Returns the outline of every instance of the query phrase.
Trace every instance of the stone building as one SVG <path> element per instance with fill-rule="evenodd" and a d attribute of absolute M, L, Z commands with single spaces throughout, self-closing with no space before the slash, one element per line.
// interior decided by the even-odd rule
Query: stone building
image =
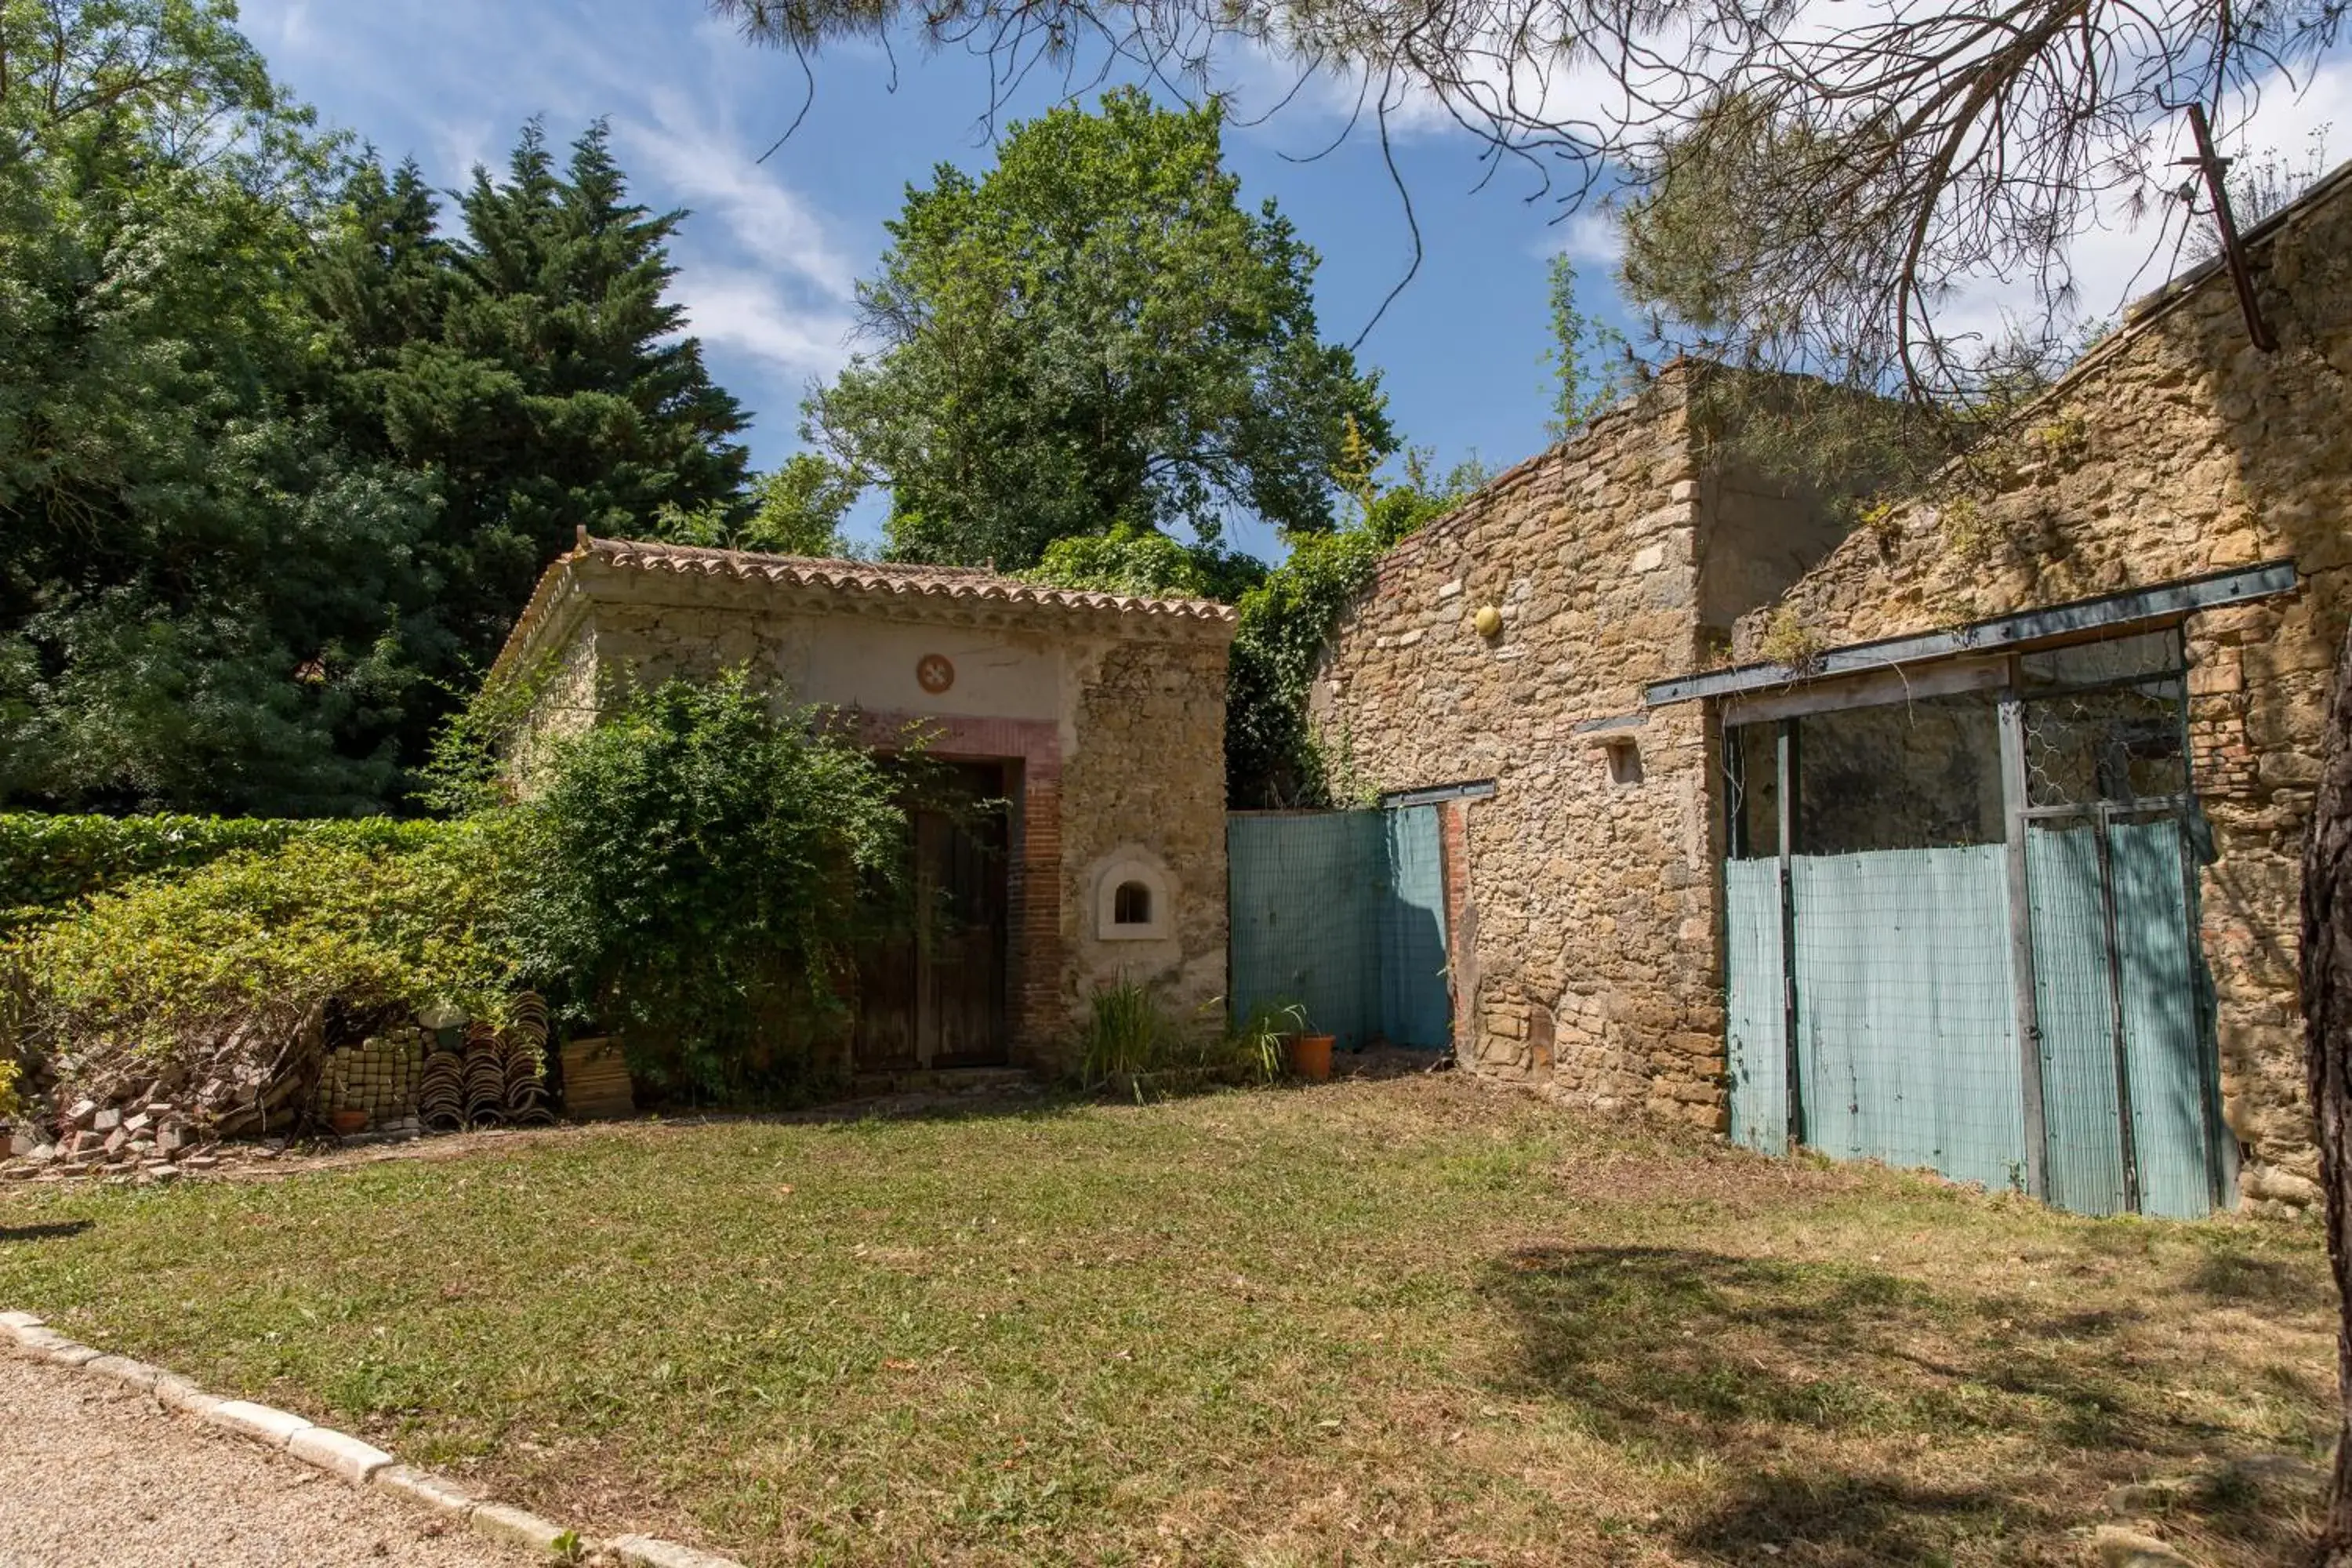
<path fill-rule="evenodd" d="M 1223 735 L 1225 669 L 1234 615 L 1221 604 L 1057 590 L 971 570 L 777 556 L 586 537 L 547 572 L 499 660 L 492 682 L 528 682 L 531 708 L 512 757 L 524 780 L 549 737 L 591 722 L 635 684 L 742 667 L 788 701 L 814 708 L 879 751 L 912 749 L 950 767 L 973 799 L 1005 803 L 995 812 L 917 816 L 917 876 L 946 903 L 946 927 L 863 958 L 854 1066 L 867 1075 L 965 1066 L 1062 1066 L 1097 986 L 1124 977 L 1155 983 L 1170 1008 L 1185 1015 L 1223 994 L 1226 952 Z"/>
<path fill-rule="evenodd" d="M 2341 169 L 2245 237 L 2273 353 L 2256 348 L 2228 274 L 2213 262 L 2145 301 L 2033 408 L 1922 493 L 1872 504 L 1843 540 L 1815 510 L 1711 475 L 1689 432 L 1684 373 L 1501 479 L 1397 552 L 1333 645 L 1315 700 L 1360 774 L 1391 791 L 1492 780 L 1492 795 L 1452 802 L 1449 833 L 1474 924 L 1453 955 L 1463 1063 L 1596 1105 L 1661 1109 L 1768 1145 L 1789 1135 L 2023 1187 L 2083 1208 L 2299 1207 L 2316 1197 L 2297 1006 L 2298 860 L 2318 766 L 2326 688 L 2352 598 L 2352 171 Z M 1975 1078 L 1951 1076 L 1967 1007 L 1985 1010 Z M 1871 1118 L 1912 1119 L 1918 1146 L 1875 1147 Z M 1901 869 L 1867 907 L 1848 870 Z M 1867 973 L 1870 948 L 1909 954 L 1910 974 Z M 1849 1026 L 1854 1050 L 1826 1063 L 1821 1033 Z M 2176 1058 L 2151 1068 L 2157 1037 L 2180 1042 Z M 1844 929 L 1806 931 L 1844 904 Z"/>
<path fill-rule="evenodd" d="M 1315 722 L 1355 774 L 1392 795 L 1425 794 L 1456 784 L 1493 787 L 1443 801 L 1456 1055 L 1465 1067 L 1607 1109 L 1643 1107 L 1723 1127 L 1724 1005 L 1713 867 L 1721 834 L 1707 778 L 1710 725 L 1697 709 L 1642 712 L 1644 684 L 1689 670 L 1728 642 L 1737 617 L 1787 587 L 1838 542 L 1833 508 L 1706 460 L 1707 432 L 1693 425 L 1692 367 L 1679 366 L 1562 445 L 1501 474 L 1461 508 L 1405 540 L 1383 559 L 1375 585 L 1343 618 L 1309 698 Z"/>

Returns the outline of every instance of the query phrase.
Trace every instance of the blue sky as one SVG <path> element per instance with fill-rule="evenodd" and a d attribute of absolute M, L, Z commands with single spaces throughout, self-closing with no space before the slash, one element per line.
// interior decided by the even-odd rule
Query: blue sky
<path fill-rule="evenodd" d="M 602 116 L 642 199 L 694 212 L 675 248 L 680 294 L 718 378 L 756 414 L 750 441 L 756 464 L 769 467 L 795 448 L 801 395 L 851 353 L 851 284 L 873 270 L 908 182 L 925 182 L 939 161 L 984 166 L 988 154 L 986 68 L 962 53 L 844 47 L 818 58 L 815 101 L 794 136 L 763 163 L 756 160 L 799 112 L 806 86 L 790 57 L 748 47 L 689 0 L 242 0 L 243 26 L 281 78 L 331 122 L 374 142 L 390 159 L 414 155 L 438 186 L 458 186 L 477 161 L 499 165 L 524 120 L 540 115 L 559 142 Z M 1564 247 L 1578 257 L 1587 306 L 1617 319 L 1602 224 L 1590 215 L 1567 218 L 1515 169 L 1474 192 L 1486 170 L 1466 134 L 1425 123 L 1396 142 L 1426 248 L 1421 271 L 1359 351 L 1382 374 L 1399 431 L 1448 464 L 1472 453 L 1500 468 L 1544 445 L 1547 258 Z M 1293 161 L 1327 145 L 1345 122 L 1332 99 L 1308 92 L 1260 128 L 1228 131 L 1228 158 L 1251 201 L 1271 195 L 1323 258 L 1317 299 L 1326 335 L 1352 342 L 1403 273 L 1411 253 L 1407 226 L 1374 141 L 1360 131 L 1318 162 Z M 2305 95 L 2267 98 L 2252 144 L 2301 150 L 2309 129 L 2334 121 L 2352 142 L 2352 70 L 2339 58 Z M 2087 311 L 2112 314 L 2147 255 L 2147 236 L 2111 232 L 2076 247 Z M 1013 110 L 1033 113 L 1059 96 L 1060 79 L 1035 83 Z M 1277 549 L 1267 530 L 1242 530 L 1233 542 L 1266 554 Z M 870 533 L 878 509 L 866 507 L 856 527 Z"/>
<path fill-rule="evenodd" d="M 961 53 L 901 52 L 893 91 L 890 64 L 877 48 L 840 48 L 819 58 L 816 100 L 796 134 L 762 164 L 756 158 L 790 124 L 805 91 L 797 65 L 707 20 L 700 0 L 504 0 L 471 5 L 433 0 L 244 0 L 241 24 L 279 77 L 333 122 L 373 142 L 390 159 L 414 154 L 437 186 L 457 186 L 476 161 L 500 165 L 522 121 L 540 114 L 560 142 L 599 115 L 611 119 L 618 154 L 644 200 L 694 210 L 675 249 L 683 297 L 718 378 L 756 413 L 750 441 L 756 464 L 768 467 L 797 447 L 797 408 L 810 378 L 828 374 L 850 351 L 850 284 L 873 270 L 908 181 L 927 183 L 937 162 L 987 163 L 985 69 Z M 1362 358 L 1381 370 L 1400 431 L 1448 464 L 1474 451 L 1498 467 L 1544 445 L 1545 267 L 1553 249 L 1596 237 L 1592 223 L 1556 224 L 1557 204 L 1528 201 L 1532 181 L 1509 174 L 1472 195 L 1484 170 L 1465 138 L 1411 136 L 1399 148 L 1427 248 L 1420 275 L 1364 342 Z M 1264 129 L 1230 131 L 1227 155 L 1251 201 L 1271 195 L 1322 257 L 1317 307 L 1327 335 L 1352 341 L 1403 273 L 1411 254 L 1408 229 L 1374 142 L 1360 134 L 1317 163 L 1285 159 L 1321 149 L 1343 121 L 1306 100 Z M 1583 267 L 1594 303 L 1607 293 L 1605 258 Z M 1265 553 L 1276 548 L 1265 531 L 1243 531 L 1234 542 Z M 1032 113 L 1056 96 L 1041 88 L 1021 102 Z"/>

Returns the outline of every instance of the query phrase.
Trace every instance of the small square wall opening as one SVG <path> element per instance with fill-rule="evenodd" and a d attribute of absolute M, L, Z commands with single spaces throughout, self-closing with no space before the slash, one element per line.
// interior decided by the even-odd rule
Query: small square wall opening
<path fill-rule="evenodd" d="M 1610 781 L 1616 785 L 1640 784 L 1643 777 L 1643 769 L 1637 742 L 1631 737 L 1609 741 L 1603 747 Z"/>

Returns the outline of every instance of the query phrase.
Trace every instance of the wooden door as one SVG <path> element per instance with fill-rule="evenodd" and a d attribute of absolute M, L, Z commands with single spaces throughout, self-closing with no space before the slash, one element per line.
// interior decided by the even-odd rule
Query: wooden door
<path fill-rule="evenodd" d="M 856 1064 L 863 1072 L 1001 1065 L 1008 1059 L 1005 1018 L 1007 922 L 1005 816 L 1001 805 L 1004 771 L 994 764 L 954 764 L 944 771 L 925 770 L 923 789 L 909 798 L 912 911 L 911 931 L 868 943 L 860 958 Z"/>

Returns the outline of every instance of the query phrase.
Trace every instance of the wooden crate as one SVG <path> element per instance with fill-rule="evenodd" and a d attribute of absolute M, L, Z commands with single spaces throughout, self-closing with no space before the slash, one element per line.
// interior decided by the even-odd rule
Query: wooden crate
<path fill-rule="evenodd" d="M 568 1118 L 577 1121 L 626 1117 L 635 1111 L 633 1090 L 618 1037 L 575 1039 L 565 1044 L 561 1052 L 563 1107 Z"/>

